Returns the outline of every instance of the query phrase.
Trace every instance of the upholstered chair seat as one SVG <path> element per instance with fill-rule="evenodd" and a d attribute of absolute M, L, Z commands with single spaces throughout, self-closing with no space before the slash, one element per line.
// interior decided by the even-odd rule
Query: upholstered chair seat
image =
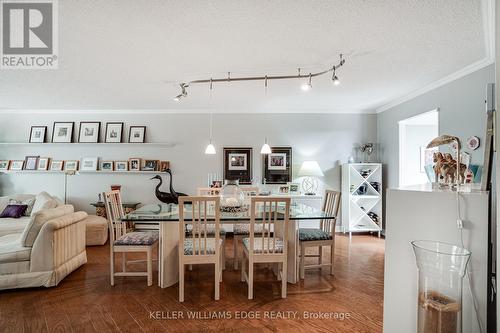
<path fill-rule="evenodd" d="M 283 240 L 276 238 L 276 245 L 274 246 L 274 238 L 262 238 L 258 237 L 254 239 L 254 247 L 253 249 L 254 253 L 283 253 Z M 243 238 L 243 246 L 248 250 L 250 250 L 250 238 Z"/>
<path fill-rule="evenodd" d="M 117 239 L 114 243 L 116 245 L 151 245 L 158 241 L 159 237 L 158 232 L 150 231 L 145 232 L 130 232 L 123 235 Z"/>
<path fill-rule="evenodd" d="M 244 235 L 249 235 L 250 231 L 250 225 L 248 224 L 235 224 L 233 228 L 233 231 L 234 235 L 241 235 L 246 236 Z M 263 225 L 255 225 L 254 234 L 258 235 L 262 234 L 263 227 L 261 226 Z"/>
<path fill-rule="evenodd" d="M 205 243 L 206 243 L 206 253 L 209 254 L 215 254 L 216 246 L 215 248 L 216 241 L 215 243 L 215 238 L 207 238 L 205 242 L 205 238 L 198 239 L 200 238 L 195 238 L 195 240 L 193 243 L 193 239 L 184 239 L 184 255 L 193 255 L 193 251 L 197 255 L 201 255 L 205 254 Z M 223 240 L 219 239 L 219 246 L 222 245 L 222 241 Z"/>
<path fill-rule="evenodd" d="M 320 229 L 310 228 L 299 228 L 299 240 L 302 241 L 307 241 L 324 240 L 328 240 L 332 239 L 332 237 L 331 233 L 329 233 Z"/>

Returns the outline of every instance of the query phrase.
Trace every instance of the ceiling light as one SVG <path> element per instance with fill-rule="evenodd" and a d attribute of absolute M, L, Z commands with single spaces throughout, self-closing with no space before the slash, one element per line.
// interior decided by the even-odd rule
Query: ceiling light
<path fill-rule="evenodd" d="M 209 146 L 208 144 L 205 150 L 205 154 L 210 155 L 214 155 L 216 154 L 216 150 L 213 144 L 212 143 L 212 117 L 213 119 L 212 113 L 210 113 L 209 126 Z"/>
<path fill-rule="evenodd" d="M 262 147 L 261 150 L 261 154 L 271 154 L 271 149 L 268 143 L 267 142 L 267 138 L 265 139 L 265 143 Z"/>
<path fill-rule="evenodd" d="M 308 82 L 303 84 L 301 87 L 302 90 L 305 91 L 310 91 L 308 90 L 312 89 L 312 81 L 311 83 L 312 77 L 310 72 L 309 76 L 309 80 Z"/>
<path fill-rule="evenodd" d="M 336 75 L 333 77 L 333 81 L 334 85 L 339 85 L 340 83 L 340 81 Z"/>
<path fill-rule="evenodd" d="M 173 98 L 174 101 L 179 102 L 183 97 L 187 97 L 187 91 L 186 89 L 189 85 L 185 83 L 181 83 L 180 85 L 181 89 L 181 94 L 180 94 Z"/>

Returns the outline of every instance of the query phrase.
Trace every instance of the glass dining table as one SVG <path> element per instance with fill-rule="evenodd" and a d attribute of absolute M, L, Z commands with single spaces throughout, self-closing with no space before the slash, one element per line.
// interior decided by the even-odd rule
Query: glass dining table
<path fill-rule="evenodd" d="M 159 287 L 164 288 L 171 286 L 178 282 L 179 214 L 179 206 L 175 204 L 149 204 L 139 208 L 123 217 L 121 221 L 144 225 L 158 225 L 159 233 Z M 297 283 L 298 279 L 297 264 L 298 266 L 298 231 L 300 220 L 315 220 L 319 221 L 336 218 L 325 212 L 303 204 L 293 203 L 290 207 L 288 230 L 288 282 L 293 283 Z M 250 223 L 250 212 L 248 208 L 241 212 L 220 212 L 220 224 Z M 191 219 L 190 205 L 185 205 L 184 218 Z M 261 215 L 258 211 L 256 219 L 261 219 Z M 280 219 L 279 215 L 284 216 L 278 213 L 278 220 Z"/>

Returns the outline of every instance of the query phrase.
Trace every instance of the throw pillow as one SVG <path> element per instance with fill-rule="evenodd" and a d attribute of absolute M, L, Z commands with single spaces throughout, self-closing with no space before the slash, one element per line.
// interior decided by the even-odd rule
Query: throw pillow
<path fill-rule="evenodd" d="M 0 218 L 19 218 L 24 215 L 26 211 L 28 206 L 26 205 L 17 205 L 9 204 L 3 211 L 0 215 Z"/>
<path fill-rule="evenodd" d="M 57 207 L 57 203 L 48 193 L 44 192 L 41 192 L 36 196 L 35 203 L 32 210 L 31 215 L 33 217 L 35 213 L 36 213 L 44 209 L 48 209 Z"/>
<path fill-rule="evenodd" d="M 24 214 L 24 216 L 30 216 L 35 202 L 35 198 L 30 199 L 22 200 L 10 199 L 8 204 L 11 205 L 27 205 L 27 208 Z"/>

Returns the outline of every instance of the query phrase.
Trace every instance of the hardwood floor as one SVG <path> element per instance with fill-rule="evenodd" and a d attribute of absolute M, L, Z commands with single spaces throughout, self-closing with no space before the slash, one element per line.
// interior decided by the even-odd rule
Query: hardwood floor
<path fill-rule="evenodd" d="M 109 284 L 109 246 L 87 247 L 88 263 L 70 275 L 55 288 L 38 288 L 0 292 L 0 332 L 238 332 L 382 332 L 384 241 L 374 236 L 353 236 L 352 241 L 344 235 L 337 235 L 335 276 L 329 276 L 329 269 L 306 271 L 306 280 L 296 285 L 288 284 L 288 295 L 286 299 L 280 299 L 280 284 L 268 268 L 260 267 L 256 270 L 253 301 L 248 300 L 246 283 L 240 281 L 240 271 L 233 271 L 229 258 L 223 277 L 220 301 L 213 301 L 213 266 L 195 266 L 192 271 L 186 271 L 185 303 L 178 303 L 178 286 L 164 289 L 157 287 L 156 274 L 153 287 L 147 287 L 146 278 L 138 277 L 116 278 L 114 288 Z M 329 314 L 333 318 L 306 318 L 308 314 Z M 232 241 L 228 239 L 226 250 L 227 258 L 232 257 Z M 129 265 L 129 269 L 142 268 L 140 263 Z M 325 249 L 324 261 L 328 260 L 329 254 Z M 208 319 L 212 316 L 226 319 Z M 121 264 L 117 255 L 117 268 Z M 189 316 L 199 316 L 191 320 Z M 347 316 L 342 321 L 341 315 Z"/>

